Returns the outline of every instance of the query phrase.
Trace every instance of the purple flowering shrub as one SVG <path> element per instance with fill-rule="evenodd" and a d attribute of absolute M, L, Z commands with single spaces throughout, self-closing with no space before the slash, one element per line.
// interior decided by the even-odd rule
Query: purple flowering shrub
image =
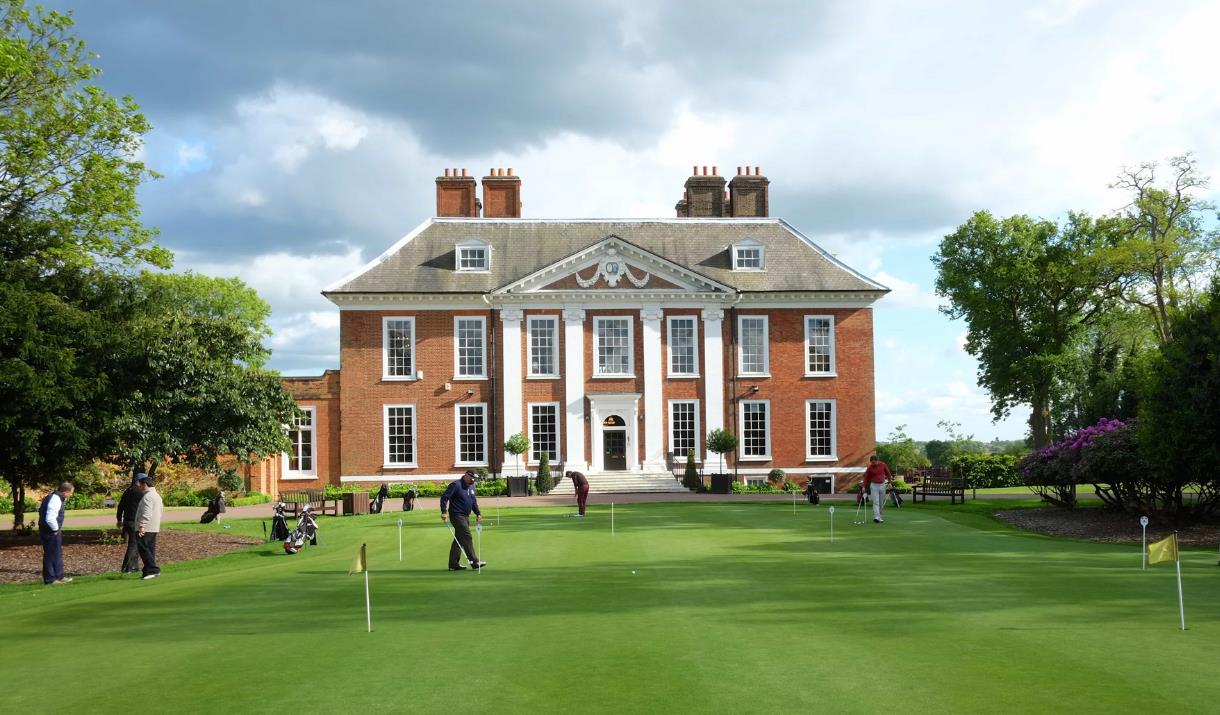
<path fill-rule="evenodd" d="M 1104 454 L 1113 441 L 1111 436 L 1121 433 L 1128 436 L 1132 434 L 1130 427 L 1120 420 L 1103 418 L 1096 424 L 1077 431 L 1064 439 L 1030 455 L 1023 460 L 1020 466 L 1026 485 L 1046 501 L 1067 507 L 1076 506 L 1076 485 L 1083 483 L 1106 483 L 1111 480 L 1106 471 L 1111 465 L 1109 460 L 1095 458 L 1091 453 L 1099 448 Z"/>

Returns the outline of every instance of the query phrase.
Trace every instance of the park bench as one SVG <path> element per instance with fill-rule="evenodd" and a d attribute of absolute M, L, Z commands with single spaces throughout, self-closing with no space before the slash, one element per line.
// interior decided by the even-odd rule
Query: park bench
<path fill-rule="evenodd" d="M 280 499 L 285 505 L 285 513 L 296 516 L 306 503 L 315 513 L 322 514 L 339 515 L 339 499 L 326 499 L 324 490 L 306 490 L 281 493 Z"/>
<path fill-rule="evenodd" d="M 964 491 L 964 478 L 958 477 L 926 476 L 918 483 L 912 486 L 912 502 L 919 501 L 921 496 L 926 503 L 927 496 L 950 496 L 951 504 L 955 504 L 957 499 L 961 498 L 963 505 L 965 500 Z"/>

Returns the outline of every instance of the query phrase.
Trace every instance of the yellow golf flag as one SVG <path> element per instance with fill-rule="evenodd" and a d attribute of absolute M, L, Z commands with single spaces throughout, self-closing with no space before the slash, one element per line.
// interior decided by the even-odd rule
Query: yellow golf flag
<path fill-rule="evenodd" d="M 1176 533 L 1160 541 L 1148 545 L 1148 560 L 1149 564 L 1154 564 L 1165 561 L 1178 561 L 1178 551 L 1176 537 Z"/>
<path fill-rule="evenodd" d="M 349 570 L 349 575 L 356 573 L 367 572 L 366 545 L 362 544 L 356 560 L 351 570 Z"/>

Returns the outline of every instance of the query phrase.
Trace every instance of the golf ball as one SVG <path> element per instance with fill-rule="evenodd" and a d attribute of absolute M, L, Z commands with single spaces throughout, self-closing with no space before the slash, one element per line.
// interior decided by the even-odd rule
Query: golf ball
<path fill-rule="evenodd" d="M 636 572 L 635 570 L 631 570 L 633 571 L 631 572 L 633 575 L 637 573 Z"/>

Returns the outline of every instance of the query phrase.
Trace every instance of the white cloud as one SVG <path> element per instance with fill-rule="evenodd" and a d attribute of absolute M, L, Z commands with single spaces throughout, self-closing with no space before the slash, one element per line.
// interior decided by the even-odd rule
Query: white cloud
<path fill-rule="evenodd" d="M 882 270 L 875 275 L 876 280 L 892 290 L 884 300 L 896 307 L 936 310 L 940 303 L 939 298 L 931 291 L 921 288 L 918 284 L 903 279 Z"/>

